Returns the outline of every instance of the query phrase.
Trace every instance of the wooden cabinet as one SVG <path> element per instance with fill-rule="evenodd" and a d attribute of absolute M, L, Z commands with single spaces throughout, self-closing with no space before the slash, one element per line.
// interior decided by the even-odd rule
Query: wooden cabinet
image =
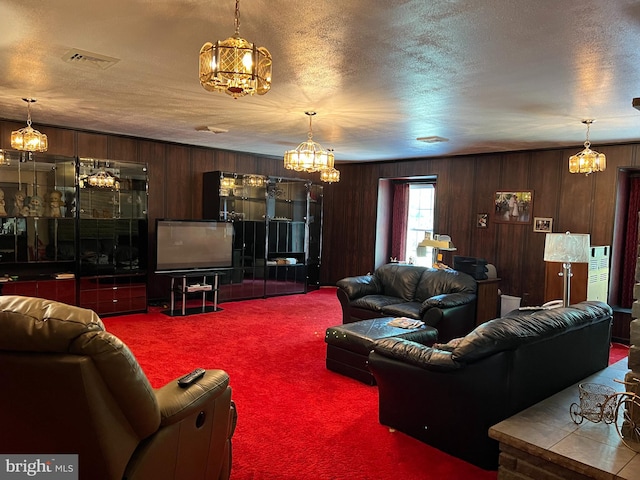
<path fill-rule="evenodd" d="M 76 300 L 75 298 L 76 284 L 75 279 L 41 279 L 39 280 L 21 280 L 8 282 L 0 284 L 0 290 L 3 295 L 16 295 L 36 297 L 57 301 L 69 304 L 75 304 Z"/>
<path fill-rule="evenodd" d="M 477 280 L 477 300 L 476 321 L 476 325 L 479 325 L 489 320 L 499 317 L 499 313 L 500 295 L 499 290 L 500 278 L 493 278 L 495 279 Z"/>
<path fill-rule="evenodd" d="M 79 302 L 80 306 L 93 310 L 100 315 L 119 314 L 137 311 L 145 311 L 147 307 L 146 290 L 146 276 L 142 274 L 132 275 L 107 275 L 87 277 L 80 277 L 80 295 Z"/>
<path fill-rule="evenodd" d="M 607 302 L 609 275 L 609 262 L 610 246 L 591 246 L 589 263 L 576 263 L 571 265 L 572 276 L 570 282 L 570 303 L 574 304 L 587 300 L 596 300 Z M 555 300 L 563 298 L 563 276 L 559 275 L 563 272 L 562 262 L 546 262 L 545 275 L 545 281 L 544 302 Z"/>

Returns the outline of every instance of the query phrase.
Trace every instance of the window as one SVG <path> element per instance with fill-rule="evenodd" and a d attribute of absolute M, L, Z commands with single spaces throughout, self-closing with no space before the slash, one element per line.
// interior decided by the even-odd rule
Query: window
<path fill-rule="evenodd" d="M 435 205 L 435 184 L 431 183 L 409 183 L 409 200 L 407 224 L 407 230 L 405 250 L 405 257 L 410 263 L 412 258 L 416 265 L 432 266 L 432 249 L 427 247 L 427 255 L 424 257 L 417 257 L 416 252 L 417 245 L 424 237 L 426 230 L 433 233 L 434 227 Z"/>

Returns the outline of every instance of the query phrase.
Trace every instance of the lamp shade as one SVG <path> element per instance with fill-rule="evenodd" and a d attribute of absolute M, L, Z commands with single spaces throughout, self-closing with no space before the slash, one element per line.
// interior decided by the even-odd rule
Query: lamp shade
<path fill-rule="evenodd" d="M 549 262 L 578 263 L 589 263 L 590 259 L 590 234 L 575 234 L 567 232 L 565 233 L 548 233 L 545 238 L 544 261 Z"/>

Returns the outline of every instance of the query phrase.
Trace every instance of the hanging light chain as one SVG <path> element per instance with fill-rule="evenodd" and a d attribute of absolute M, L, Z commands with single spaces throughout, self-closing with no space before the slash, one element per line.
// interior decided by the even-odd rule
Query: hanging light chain
<path fill-rule="evenodd" d="M 239 0 L 236 0 L 235 5 L 235 22 L 234 20 L 235 26 L 235 32 L 239 37 L 240 19 L 239 4 Z"/>
<path fill-rule="evenodd" d="M 589 140 L 589 138 L 590 126 L 593 121 L 594 120 L 586 120 L 583 122 L 587 125 L 586 139 L 584 143 L 585 148 L 589 148 L 591 144 Z"/>

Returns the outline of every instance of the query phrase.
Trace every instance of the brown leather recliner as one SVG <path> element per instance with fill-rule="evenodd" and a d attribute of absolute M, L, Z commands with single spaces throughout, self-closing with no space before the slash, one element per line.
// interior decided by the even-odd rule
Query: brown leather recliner
<path fill-rule="evenodd" d="M 204 376 L 186 388 L 180 388 L 174 380 L 158 390 L 153 389 L 132 353 L 122 341 L 106 331 L 101 320 L 93 311 L 44 299 L 15 296 L 0 296 L 0 380 L 2 387 L 0 398 L 0 451 L 4 454 L 79 454 L 79 478 L 95 480 L 229 479 L 231 466 L 231 443 L 236 417 L 227 373 L 221 370 L 207 370 Z"/>

